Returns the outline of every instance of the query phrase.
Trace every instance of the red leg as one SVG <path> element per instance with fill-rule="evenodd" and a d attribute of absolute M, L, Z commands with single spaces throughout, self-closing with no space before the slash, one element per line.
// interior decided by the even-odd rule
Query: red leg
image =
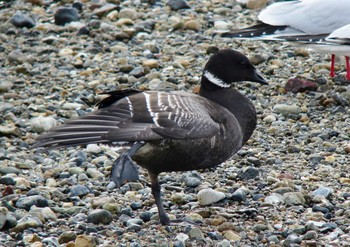
<path fill-rule="evenodd" d="M 349 80 L 350 80 L 350 67 L 349 60 L 349 56 L 345 56 L 346 64 L 346 79 Z"/>
<path fill-rule="evenodd" d="M 335 56 L 333 53 L 331 56 L 331 61 L 330 76 L 333 78 L 335 75 L 335 70 L 334 72 L 335 68 L 334 69 L 335 65 Z"/>

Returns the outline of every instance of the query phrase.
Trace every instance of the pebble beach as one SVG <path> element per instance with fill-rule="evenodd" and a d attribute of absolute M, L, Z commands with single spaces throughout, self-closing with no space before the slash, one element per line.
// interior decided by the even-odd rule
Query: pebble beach
<path fill-rule="evenodd" d="M 0 1 L 0 246 L 51 246 L 74 247 L 113 246 L 128 247 L 267 246 L 349 246 L 350 240 L 350 82 L 345 79 L 345 64 L 341 58 L 336 61 L 336 78 L 329 77 L 330 57 L 291 43 L 220 38 L 220 33 L 254 24 L 260 11 L 269 1 L 256 0 L 247 5 L 230 0 L 181 1 L 126 0 L 90 1 L 17 0 L 13 1 Z M 140 181 L 128 182 L 118 189 L 110 183 L 109 176 L 113 163 L 128 147 L 95 145 L 43 151 L 31 149 L 36 137 L 70 118 L 83 115 L 94 110 L 96 104 L 105 97 L 104 92 L 129 88 L 144 90 L 180 90 L 196 93 L 205 63 L 219 49 L 228 47 L 237 50 L 246 55 L 270 84 L 265 86 L 249 82 L 238 83 L 234 85 L 253 102 L 257 110 L 258 126 L 248 143 L 228 161 L 213 169 L 176 173 L 162 173 L 159 177 L 162 187 L 164 206 L 171 219 L 184 219 L 196 224 L 160 225 L 146 170 L 140 168 Z"/>

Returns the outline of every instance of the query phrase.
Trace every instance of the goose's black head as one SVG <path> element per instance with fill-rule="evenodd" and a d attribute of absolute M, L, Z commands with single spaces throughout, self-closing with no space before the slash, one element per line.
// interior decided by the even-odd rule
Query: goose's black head
<path fill-rule="evenodd" d="M 239 52 L 231 49 L 222 49 L 213 55 L 207 63 L 203 72 L 201 84 L 202 87 L 212 89 L 229 88 L 232 83 L 242 81 L 250 81 L 259 83 L 264 84 L 268 84 L 266 80 L 257 72 L 255 68 L 246 56 Z"/>

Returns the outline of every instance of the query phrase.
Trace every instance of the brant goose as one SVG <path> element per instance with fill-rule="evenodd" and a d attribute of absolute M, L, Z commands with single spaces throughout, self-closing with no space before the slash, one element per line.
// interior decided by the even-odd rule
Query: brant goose
<path fill-rule="evenodd" d="M 252 38 L 272 40 L 278 39 L 282 36 L 299 35 L 309 35 L 328 34 L 341 27 L 350 23 L 350 16 L 348 13 L 350 6 L 350 1 L 346 0 L 295 0 L 293 1 L 273 3 L 263 10 L 258 14 L 259 23 L 253 26 L 238 30 L 221 34 L 223 37 L 246 38 Z"/>
<path fill-rule="evenodd" d="M 34 147 L 57 148 L 82 144 L 99 143 L 129 142 L 132 146 L 129 151 L 114 163 L 111 178 L 118 186 L 126 179 L 138 177 L 130 159 L 148 170 L 151 181 L 151 189 L 158 209 L 160 221 L 164 226 L 171 223 L 163 207 L 161 197 L 161 188 L 157 178 L 161 172 L 186 171 L 214 167 L 227 160 L 242 147 L 252 134 L 256 126 L 257 119 L 255 109 L 251 101 L 235 89 L 231 88 L 232 83 L 242 81 L 250 81 L 264 84 L 268 84 L 265 80 L 256 70 L 247 57 L 240 53 L 231 49 L 222 49 L 212 56 L 205 66 L 201 80 L 199 95 L 177 91 L 168 92 L 158 91 L 144 91 L 128 90 L 111 92 L 109 97 L 101 102 L 98 110 L 67 122 L 61 126 L 53 128 L 49 132 L 38 137 Z"/>

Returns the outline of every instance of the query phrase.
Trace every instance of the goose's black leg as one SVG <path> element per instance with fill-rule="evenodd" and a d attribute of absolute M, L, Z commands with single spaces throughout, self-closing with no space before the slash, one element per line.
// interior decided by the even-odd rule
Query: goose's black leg
<path fill-rule="evenodd" d="M 153 195 L 158 209 L 159 217 L 161 224 L 165 225 L 169 225 L 170 224 L 170 220 L 164 209 L 163 205 L 162 204 L 161 193 L 161 189 L 160 185 L 158 181 L 158 174 L 156 174 L 149 172 L 150 177 L 151 181 L 151 185 L 152 193 Z"/>
<path fill-rule="evenodd" d="M 144 145 L 143 143 L 135 143 L 127 152 L 121 155 L 118 159 L 114 161 L 111 172 L 111 176 L 110 179 L 115 183 L 117 187 L 119 187 L 126 182 L 131 181 L 135 181 L 139 179 L 138 169 L 137 168 L 135 164 L 132 160 L 131 158 L 134 153 L 137 152 L 138 149 Z"/>

